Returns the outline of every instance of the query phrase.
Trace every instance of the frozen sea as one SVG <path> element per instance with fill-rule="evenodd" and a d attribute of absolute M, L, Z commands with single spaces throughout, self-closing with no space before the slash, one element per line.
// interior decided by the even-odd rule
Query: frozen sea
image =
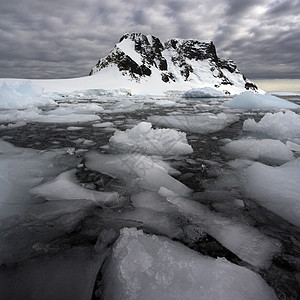
<path fill-rule="evenodd" d="M 57 106 L 0 110 L 0 185 L 1 189 L 0 214 L 0 299 L 221 299 L 272 299 L 298 299 L 300 292 L 300 130 L 300 109 L 248 109 L 232 108 L 224 105 L 228 98 L 183 98 L 178 95 L 163 97 L 97 95 L 91 94 L 58 95 L 55 99 Z M 284 100 L 300 105 L 300 96 L 280 96 Z"/>

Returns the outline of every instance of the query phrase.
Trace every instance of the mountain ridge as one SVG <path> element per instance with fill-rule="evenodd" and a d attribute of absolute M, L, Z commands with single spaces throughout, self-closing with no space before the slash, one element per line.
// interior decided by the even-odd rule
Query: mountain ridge
<path fill-rule="evenodd" d="M 218 57 L 215 46 L 212 41 L 201 41 L 193 39 L 181 39 L 175 38 L 167 40 L 164 44 L 156 37 L 152 35 L 145 35 L 141 33 L 127 33 L 122 36 L 120 40 L 106 57 L 100 59 L 90 72 L 90 76 L 100 73 L 113 66 L 117 67 L 120 73 L 129 79 L 138 83 L 156 77 L 156 81 L 160 79 L 168 89 L 168 84 L 172 84 L 173 88 L 180 84 L 181 86 L 185 83 L 192 88 L 209 86 L 221 91 L 228 95 L 237 93 L 236 91 L 242 92 L 246 90 L 258 91 L 257 86 L 244 76 L 239 70 L 235 62 L 229 59 L 222 59 Z"/>

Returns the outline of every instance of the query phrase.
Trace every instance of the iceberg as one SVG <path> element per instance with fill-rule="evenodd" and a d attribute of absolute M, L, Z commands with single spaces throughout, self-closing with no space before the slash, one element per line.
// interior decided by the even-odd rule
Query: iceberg
<path fill-rule="evenodd" d="M 246 91 L 235 97 L 233 99 L 223 103 L 223 105 L 228 107 L 232 109 L 269 109 L 300 109 L 300 106 L 296 104 L 290 102 L 269 94 L 256 94 L 250 91 Z"/>
<path fill-rule="evenodd" d="M 246 169 L 245 189 L 248 195 L 255 200 L 261 205 L 295 225 L 300 227 L 300 197 L 299 199 L 300 191 L 300 158 L 296 159 L 296 160 L 288 162 L 281 166 L 275 167 L 268 166 L 257 162 Z"/>
<path fill-rule="evenodd" d="M 225 300 L 240 299 L 246 300 L 250 299 L 263 300 L 277 299 L 273 289 L 257 274 L 246 268 L 235 265 L 222 258 L 215 259 L 198 253 L 177 242 L 158 236 L 145 234 L 140 230 L 133 228 L 124 228 L 114 245 L 111 258 L 103 275 L 103 283 L 104 289 L 102 294 L 104 299 L 143 299 L 147 300 L 160 299 L 201 299 L 210 300 L 221 299 Z"/>
<path fill-rule="evenodd" d="M 43 88 L 37 86 L 33 84 L 29 81 L 11 81 L 7 83 L 3 82 L 0 88 L 0 109 L 25 109 L 31 107 L 36 107 L 57 106 L 56 102 L 46 96 L 43 92 Z"/>
<path fill-rule="evenodd" d="M 222 91 L 209 87 L 206 87 L 202 88 L 194 88 L 185 92 L 182 96 L 184 98 L 215 98 L 226 97 L 226 96 Z"/>
<path fill-rule="evenodd" d="M 258 160 L 271 163 L 280 164 L 294 159 L 293 153 L 287 145 L 278 140 L 266 139 L 259 140 L 255 139 L 243 139 L 239 140 L 231 141 L 221 148 L 224 152 L 231 156 L 236 156 L 239 158 L 254 160 Z"/>
<path fill-rule="evenodd" d="M 204 134 L 209 133 L 213 133 L 219 131 L 232 124 L 238 121 L 240 119 L 237 115 L 221 113 L 217 114 L 207 113 L 201 113 L 203 114 L 191 115 L 184 115 L 162 116 L 157 115 L 148 117 L 148 119 L 151 123 L 156 125 L 180 129 L 184 131 Z"/>
<path fill-rule="evenodd" d="M 290 141 L 295 143 L 300 144 L 300 116 L 292 111 L 288 110 L 284 112 L 270 113 L 265 114 L 261 120 L 257 122 L 253 119 L 248 119 L 244 121 L 243 126 L 244 131 L 256 132 L 262 134 L 284 141 Z"/>
<path fill-rule="evenodd" d="M 185 133 L 172 129 L 152 129 L 152 124 L 148 122 L 141 122 L 131 129 L 127 129 L 126 131 L 116 131 L 109 141 L 109 147 L 113 150 L 120 152 L 134 152 L 146 154 L 156 155 L 171 156 L 169 155 L 189 154 L 193 152 L 192 147 L 188 144 Z"/>

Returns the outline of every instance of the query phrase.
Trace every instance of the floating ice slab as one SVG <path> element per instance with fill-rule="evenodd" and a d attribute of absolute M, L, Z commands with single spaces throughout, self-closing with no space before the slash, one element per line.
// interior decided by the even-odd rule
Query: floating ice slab
<path fill-rule="evenodd" d="M 290 102 L 269 94 L 256 94 L 249 91 L 246 91 L 235 97 L 233 99 L 223 103 L 223 105 L 233 109 L 273 109 L 277 108 L 282 109 L 300 109 L 300 106 L 296 104 Z"/>
<path fill-rule="evenodd" d="M 110 148 L 119 152 L 136 152 L 146 154 L 160 155 L 164 155 L 168 156 L 172 155 L 189 154 L 193 152 L 192 147 L 188 143 L 186 138 L 186 134 L 173 129 L 152 129 L 152 124 L 148 122 L 141 122 L 133 128 L 125 131 L 116 131 L 109 141 Z"/>
<path fill-rule="evenodd" d="M 273 113 L 269 113 L 265 114 L 261 120 L 257 123 L 254 119 L 248 119 L 244 122 L 243 126 L 243 130 L 248 131 L 261 133 L 271 137 L 286 141 L 287 140 L 300 144 L 300 116 L 294 112 L 288 110 L 284 112 Z"/>
<path fill-rule="evenodd" d="M 29 81 L 16 81 L 14 82 L 12 81 L 8 83 L 3 82 L 0 88 L 0 109 L 25 109 L 31 107 L 57 106 L 56 102 L 51 99 L 43 94 L 43 89 L 39 87 L 34 85 Z"/>
<path fill-rule="evenodd" d="M 49 115 L 60 115 L 79 114 L 93 114 L 97 112 L 101 112 L 104 110 L 103 107 L 94 103 L 84 103 L 86 104 L 80 103 L 75 103 L 69 104 L 65 103 L 61 103 L 58 108 L 57 108 L 46 113 Z"/>
<path fill-rule="evenodd" d="M 249 299 L 264 300 L 277 299 L 274 292 L 259 275 L 245 268 L 233 264 L 224 259 L 215 259 L 200 254 L 178 243 L 163 237 L 145 234 L 133 228 L 124 228 L 114 246 L 111 259 L 104 274 L 104 284 L 103 299 L 143 299 L 147 300 L 160 299 L 198 299 L 213 300 L 218 299 L 229 300 L 236 299 L 245 300 Z"/>
<path fill-rule="evenodd" d="M 246 170 L 246 177 L 245 188 L 251 198 L 255 199 L 258 203 L 296 226 L 300 226 L 300 158 L 278 167 L 272 167 L 259 163 L 255 163 Z"/>
<path fill-rule="evenodd" d="M 86 200 L 94 202 L 99 205 L 110 206 L 119 205 L 119 197 L 118 193 L 102 192 L 90 190 L 83 187 L 78 184 L 75 175 L 77 169 L 72 169 L 61 174 L 51 181 L 35 187 L 30 190 L 31 194 L 43 197 L 48 200 Z"/>
<path fill-rule="evenodd" d="M 125 181 L 128 187 L 133 189 L 140 188 L 154 191 L 158 191 L 160 187 L 164 187 L 180 195 L 187 195 L 191 192 L 189 188 L 168 174 L 167 169 L 157 163 L 149 157 L 137 154 L 102 154 L 95 152 L 90 152 L 85 155 L 86 161 L 86 166 L 91 169 L 113 177 L 117 177 Z"/>
<path fill-rule="evenodd" d="M 101 120 L 99 116 L 92 114 L 82 114 L 74 113 L 72 110 L 64 111 L 64 114 L 59 114 L 57 115 L 53 113 L 53 111 L 46 113 L 39 109 L 35 108 L 30 108 L 25 110 L 16 110 L 0 111 L 0 122 L 27 122 L 50 123 L 80 123 L 97 121 Z"/>
<path fill-rule="evenodd" d="M 173 101 L 165 99 L 157 99 L 159 100 L 154 100 L 152 101 L 155 105 L 165 107 L 175 107 L 173 106 L 180 107 L 186 107 L 186 104 L 182 103 L 180 103 Z"/>
<path fill-rule="evenodd" d="M 186 198 L 175 196 L 167 196 L 165 199 L 178 207 L 179 211 L 190 219 L 191 223 L 198 224 L 204 227 L 205 231 L 212 236 L 225 247 L 235 254 L 241 259 L 257 267 L 267 267 L 271 261 L 273 256 L 280 251 L 280 244 L 278 241 L 268 237 L 255 228 L 247 225 L 239 223 L 224 217 L 208 209 L 203 205 L 195 201 L 192 201 Z"/>
<path fill-rule="evenodd" d="M 181 96 L 184 98 L 213 98 L 226 97 L 226 96 L 222 91 L 209 87 L 206 87 L 202 88 L 195 88 L 187 91 Z"/>
<path fill-rule="evenodd" d="M 29 190 L 38 185 L 44 180 L 50 179 L 71 166 L 75 167 L 79 160 L 74 156 L 69 155 L 66 149 L 47 151 L 41 151 L 16 147 L 7 142 L 0 140 L 0 192 L 1 190 L 0 204 L 18 204 L 22 205 L 31 202 L 33 197 L 30 197 Z M 0 217 L 6 215 L 1 206 Z"/>
<path fill-rule="evenodd" d="M 261 140 L 251 139 L 242 139 L 227 143 L 226 145 L 222 147 L 222 150 L 231 156 L 245 159 L 258 160 L 267 162 L 272 163 L 276 163 L 280 164 L 288 161 L 294 159 L 292 151 L 285 144 L 278 140 L 266 139 Z"/>
<path fill-rule="evenodd" d="M 111 110 L 116 111 L 134 111 L 142 108 L 143 107 L 143 103 L 135 103 L 135 102 L 128 99 L 124 99 L 114 104 L 110 107 Z"/>
<path fill-rule="evenodd" d="M 173 128 L 177 128 L 185 131 L 204 134 L 207 133 L 211 133 L 219 131 L 232 124 L 238 121 L 239 117 L 235 115 L 222 113 L 218 114 L 204 113 L 203 114 L 193 115 L 185 115 L 163 116 L 151 116 L 147 119 L 152 123 L 156 125 L 169 127 Z"/>

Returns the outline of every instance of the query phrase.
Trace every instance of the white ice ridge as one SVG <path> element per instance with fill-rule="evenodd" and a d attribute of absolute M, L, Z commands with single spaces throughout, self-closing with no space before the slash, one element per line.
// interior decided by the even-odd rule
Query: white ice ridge
<path fill-rule="evenodd" d="M 287 110 L 286 112 L 270 113 L 265 114 L 263 118 L 258 122 L 253 119 L 248 119 L 244 122 L 243 126 L 243 130 L 265 134 L 265 135 L 285 141 L 288 140 L 300 144 L 300 115 L 299 115 L 292 111 Z"/>
<path fill-rule="evenodd" d="M 184 98 L 213 98 L 226 97 L 226 96 L 222 91 L 209 87 L 206 87 L 202 88 L 195 88 L 187 91 L 181 96 Z"/>
<path fill-rule="evenodd" d="M 189 188 L 168 174 L 168 170 L 161 164 L 148 157 L 138 154 L 102 154 L 92 151 L 85 154 L 86 161 L 85 163 L 88 168 L 113 177 L 117 177 L 125 181 L 128 188 L 135 189 L 143 189 L 157 191 L 162 187 L 164 187 L 180 195 L 187 195 L 191 192 Z"/>
<path fill-rule="evenodd" d="M 277 167 L 273 167 L 258 163 L 254 163 L 253 165 L 246 169 L 246 177 L 245 188 L 249 196 L 257 201 L 261 205 L 295 225 L 300 227 L 300 158 Z"/>
<path fill-rule="evenodd" d="M 293 153 L 287 145 L 278 140 L 266 139 L 259 140 L 255 139 L 251 139 L 243 139 L 232 141 L 223 146 L 222 150 L 231 156 L 247 159 L 254 160 L 259 160 L 265 162 L 278 164 L 286 162 L 290 160 L 295 159 Z"/>
<path fill-rule="evenodd" d="M 192 147 L 188 143 L 186 137 L 186 133 L 180 132 L 176 130 L 172 129 L 152 129 L 152 124 L 148 122 L 141 122 L 133 128 L 125 131 L 121 131 L 117 130 L 114 134 L 109 141 L 109 146 L 110 148 L 119 152 L 134 152 L 146 154 L 169 156 L 172 155 L 189 154 L 193 152 Z"/>
<path fill-rule="evenodd" d="M 194 300 L 214 300 L 218 299 L 227 300 L 237 299 L 242 300 L 273 300 L 277 298 L 272 288 L 257 274 L 246 268 L 235 265 L 222 258 L 215 259 L 198 253 L 181 244 L 160 236 L 144 234 L 141 230 L 124 228 L 114 246 L 111 259 L 104 274 L 104 285 L 103 298 L 114 300 L 121 299 L 128 300 L 136 299 L 151 300 L 155 299 Z"/>
<path fill-rule="evenodd" d="M 110 206 L 119 205 L 119 197 L 118 193 L 114 192 L 104 192 L 94 191 L 80 186 L 76 179 L 75 172 L 76 174 L 76 169 L 72 169 L 61 174 L 54 179 L 41 185 L 32 188 L 30 192 L 35 195 L 43 197 L 48 200 L 57 200 L 61 201 L 66 200 L 86 200 L 94 202 L 99 205 Z"/>
<path fill-rule="evenodd" d="M 253 92 L 247 91 L 233 98 L 233 99 L 223 103 L 223 105 L 233 109 L 273 109 L 277 108 L 282 109 L 300 109 L 300 106 L 291 102 L 290 102 L 269 94 L 254 94 Z"/>
<path fill-rule="evenodd" d="M 280 242 L 265 235 L 255 228 L 245 224 L 239 223 L 221 216 L 221 215 L 210 210 L 198 202 L 177 196 L 167 196 L 166 200 L 177 206 L 180 212 L 189 218 L 190 222 L 196 224 L 203 226 L 204 230 L 218 241 L 225 247 L 235 254 L 241 259 L 254 266 L 262 268 L 267 267 L 270 263 L 274 255 L 280 251 Z"/>
<path fill-rule="evenodd" d="M 152 124 L 174 128 L 180 129 L 184 131 L 206 134 L 207 133 L 213 133 L 219 131 L 232 124 L 238 121 L 240 119 L 237 115 L 221 113 L 217 114 L 207 113 L 195 115 L 184 115 L 162 116 L 156 116 L 158 115 L 148 117 L 148 119 Z"/>
<path fill-rule="evenodd" d="M 32 84 L 30 81 L 22 81 L 10 81 L 6 83 L 4 81 L 0 87 L 0 109 L 22 109 L 30 107 L 36 107 L 55 106 L 57 105 L 55 101 L 43 94 L 43 88 Z"/>

